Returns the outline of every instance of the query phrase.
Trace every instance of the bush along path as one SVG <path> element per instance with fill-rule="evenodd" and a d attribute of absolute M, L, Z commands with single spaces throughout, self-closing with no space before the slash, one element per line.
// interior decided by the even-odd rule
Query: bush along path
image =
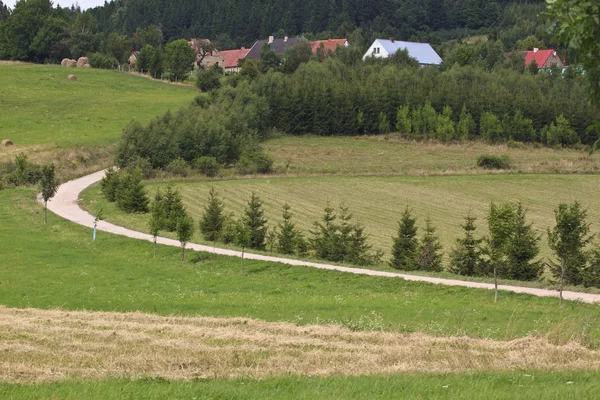
<path fill-rule="evenodd" d="M 78 202 L 79 194 L 88 187 L 100 181 L 107 172 L 103 170 L 68 182 L 60 186 L 54 198 L 48 202 L 48 209 L 59 216 L 77 224 L 91 228 L 96 224 L 97 230 L 151 242 L 155 239 L 152 235 L 132 230 L 103 221 L 99 221 L 93 216 L 79 207 Z M 436 284 L 494 290 L 493 284 L 421 276 L 340 266 L 250 253 L 190 243 L 186 247 L 192 250 L 234 257 L 241 257 L 254 260 L 282 263 L 288 265 L 323 269 L 363 275 L 399 278 L 411 281 L 418 281 Z M 545 297 L 558 297 L 558 292 L 553 290 L 504 285 L 499 285 L 497 289 L 507 291 Z M 600 295 L 566 291 L 562 293 L 564 299 L 592 303 L 600 303 Z M 161 237 L 156 237 L 156 243 L 170 246 L 181 247 L 180 241 Z M 41 195 L 37 199 L 42 202 Z"/>

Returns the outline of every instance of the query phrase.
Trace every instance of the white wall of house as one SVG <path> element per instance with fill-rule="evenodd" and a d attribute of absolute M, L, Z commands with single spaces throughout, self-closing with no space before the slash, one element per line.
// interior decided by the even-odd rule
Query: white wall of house
<path fill-rule="evenodd" d="M 367 59 L 369 57 L 386 58 L 390 56 L 390 55 L 386 50 L 381 44 L 379 40 L 375 40 L 371 46 L 369 48 L 363 57 L 363 61 Z"/>

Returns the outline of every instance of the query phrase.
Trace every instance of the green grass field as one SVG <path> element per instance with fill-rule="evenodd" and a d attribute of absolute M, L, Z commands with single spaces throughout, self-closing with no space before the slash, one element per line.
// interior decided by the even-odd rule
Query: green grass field
<path fill-rule="evenodd" d="M 48 145 L 67 147 L 84 145 L 103 146 L 116 142 L 124 126 L 133 119 L 144 123 L 168 110 L 176 110 L 192 101 L 197 92 L 190 87 L 163 83 L 115 71 L 88 69 L 69 69 L 58 66 L 43 66 L 37 65 L 0 63 L 0 120 L 2 124 L 0 139 L 11 139 L 17 146 Z M 79 79 L 75 82 L 67 80 L 68 74 L 76 74 Z"/>
<path fill-rule="evenodd" d="M 475 166 L 478 156 L 483 154 L 508 155 L 513 163 L 513 171 L 530 173 L 547 172 L 551 173 L 564 172 L 600 173 L 600 155 L 588 157 L 587 152 L 579 150 L 540 148 L 529 146 L 521 148 L 510 148 L 504 145 L 489 145 L 478 142 L 468 142 L 452 145 L 404 140 L 397 133 L 383 136 L 331 137 L 301 136 L 283 136 L 267 140 L 264 144 L 265 149 L 275 160 L 274 166 L 277 171 L 295 175 L 430 175 L 467 174 L 490 173 Z"/>
<path fill-rule="evenodd" d="M 546 241 L 546 229 L 554 225 L 554 210 L 560 202 L 578 201 L 588 209 L 592 230 L 597 232 L 600 228 L 600 201 L 592 188 L 597 185 L 598 177 L 593 175 L 502 174 L 494 175 L 408 177 L 334 177 L 272 178 L 216 181 L 176 181 L 175 185 L 181 192 L 187 209 L 198 220 L 202 214 L 210 188 L 214 187 L 225 201 L 226 208 L 239 216 L 253 190 L 264 200 L 265 213 L 272 227 L 280 221 L 282 206 L 287 202 L 291 205 L 297 225 L 308 234 L 313 222 L 321 218 L 323 210 L 328 201 L 335 207 L 342 203 L 349 207 L 359 221 L 364 224 L 373 244 L 389 253 L 400 215 L 406 206 L 411 206 L 419 220 L 418 225 L 423 228 L 425 219 L 429 216 L 437 227 L 445 250 L 449 251 L 458 237 L 463 234 L 460 226 L 463 222 L 463 217 L 471 210 L 478 219 L 479 234 L 484 234 L 487 230 L 485 218 L 491 202 L 520 201 L 528 208 L 530 220 L 542 238 L 541 245 L 543 256 L 551 256 Z M 147 231 L 148 215 L 135 215 L 122 213 L 114 205 L 105 201 L 99 190 L 99 186 L 94 186 L 81 194 L 85 206 L 93 210 L 104 209 L 106 219 L 138 230 Z M 152 182 L 147 186 L 151 195 L 165 182 Z M 195 240 L 202 241 L 197 232 Z"/>
<path fill-rule="evenodd" d="M 33 200 L 33 192 L 28 190 L 0 190 L 0 251 L 5 261 L 0 271 L 0 298 L 7 307 L 61 308 L 107 311 L 141 311 L 160 314 L 251 317 L 269 321 L 288 321 L 303 324 L 339 324 L 357 330 L 386 330 L 400 332 L 423 332 L 433 335 L 463 335 L 504 340 L 536 333 L 559 341 L 577 337 L 585 343 L 595 345 L 600 339 L 600 321 L 596 318 L 600 305 L 588 305 L 570 302 L 564 309 L 558 308 L 556 299 L 506 293 L 501 293 L 501 303 L 493 304 L 493 292 L 457 287 L 446 287 L 386 278 L 367 277 L 247 260 L 247 274 L 240 275 L 240 259 L 201 254 L 188 254 L 191 261 L 181 264 L 178 260 L 178 248 L 160 247 L 158 260 L 152 259 L 152 244 L 103 233 L 96 242 L 91 242 L 91 231 L 50 215 L 49 224 L 44 226 L 40 208 Z"/>
<path fill-rule="evenodd" d="M 490 399 L 551 399 L 568 398 L 591 399 L 596 397 L 600 388 L 600 375 L 596 372 L 574 371 L 570 372 L 515 371 L 503 373 L 485 373 L 450 375 L 423 375 L 407 374 L 388 376 L 339 377 L 322 378 L 318 377 L 290 377 L 257 381 L 251 380 L 236 380 L 232 381 L 208 380 L 193 382 L 172 382 L 161 380 L 148 380 L 70 381 L 52 384 L 22 385 L 0 384 L 0 396 L 7 400 L 30 398 L 91 399 L 241 399 L 355 399 Z"/>

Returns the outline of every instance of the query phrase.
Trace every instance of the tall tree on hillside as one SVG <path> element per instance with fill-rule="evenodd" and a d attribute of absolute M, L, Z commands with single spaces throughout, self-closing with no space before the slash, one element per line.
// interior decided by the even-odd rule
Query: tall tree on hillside
<path fill-rule="evenodd" d="M 292 254 L 296 251 L 297 233 L 295 225 L 292 221 L 292 214 L 290 211 L 291 207 L 286 202 L 283 208 L 283 222 L 279 223 L 279 228 L 277 234 L 277 249 L 279 253 L 286 254 Z"/>
<path fill-rule="evenodd" d="M 44 223 L 47 223 L 47 204 L 50 199 L 54 197 L 58 190 L 59 186 L 59 182 L 57 178 L 55 173 L 55 169 L 54 165 L 47 165 L 42 168 L 42 172 L 40 181 L 41 191 L 42 198 L 44 202 Z"/>
<path fill-rule="evenodd" d="M 33 60 L 34 55 L 30 47 L 36 36 L 45 23 L 46 19 L 53 14 L 52 4 L 50 0 L 30 0 L 26 1 L 18 1 L 13 11 L 3 24 L 3 34 L 2 53 L 7 52 L 3 56 L 8 55 L 11 59 L 27 61 Z"/>
<path fill-rule="evenodd" d="M 189 45 L 186 40 L 182 39 L 170 43 L 165 47 L 166 65 L 171 74 L 171 80 L 183 80 L 189 74 L 193 67 L 193 64 L 196 58 L 196 55 L 193 50 Z"/>
<path fill-rule="evenodd" d="M 116 32 L 112 32 L 109 36 L 106 45 L 106 49 L 107 53 L 111 55 L 116 59 L 117 59 L 120 65 L 124 64 L 127 61 L 131 51 L 131 43 L 128 37 L 120 34 Z"/>
<path fill-rule="evenodd" d="M 534 231 L 531 223 L 527 223 L 526 218 L 526 210 L 520 201 L 515 208 L 513 230 L 507 246 L 507 252 L 508 270 L 505 274 L 511 279 L 530 281 L 538 279 L 541 275 L 545 265 L 539 260 L 533 260 L 539 255 L 539 242 L 540 238 Z"/>
<path fill-rule="evenodd" d="M 435 227 L 432 224 L 431 220 L 427 217 L 426 221 L 425 232 L 419 245 L 418 254 L 418 265 L 420 270 L 429 271 L 440 272 L 443 270 L 442 261 L 442 256 L 441 252 L 442 248 L 439 237 L 436 233 Z"/>

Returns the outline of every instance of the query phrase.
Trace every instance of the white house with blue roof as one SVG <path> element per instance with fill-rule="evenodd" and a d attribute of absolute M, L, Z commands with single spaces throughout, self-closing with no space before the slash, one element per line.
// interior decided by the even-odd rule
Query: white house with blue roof
<path fill-rule="evenodd" d="M 407 50 L 410 57 L 416 59 L 421 66 L 430 65 L 441 65 L 442 60 L 429 43 L 421 43 L 400 41 L 396 41 L 392 39 L 387 40 L 383 39 L 376 39 L 364 55 L 363 60 L 365 60 L 369 57 L 386 58 L 394 54 L 399 50 Z"/>

